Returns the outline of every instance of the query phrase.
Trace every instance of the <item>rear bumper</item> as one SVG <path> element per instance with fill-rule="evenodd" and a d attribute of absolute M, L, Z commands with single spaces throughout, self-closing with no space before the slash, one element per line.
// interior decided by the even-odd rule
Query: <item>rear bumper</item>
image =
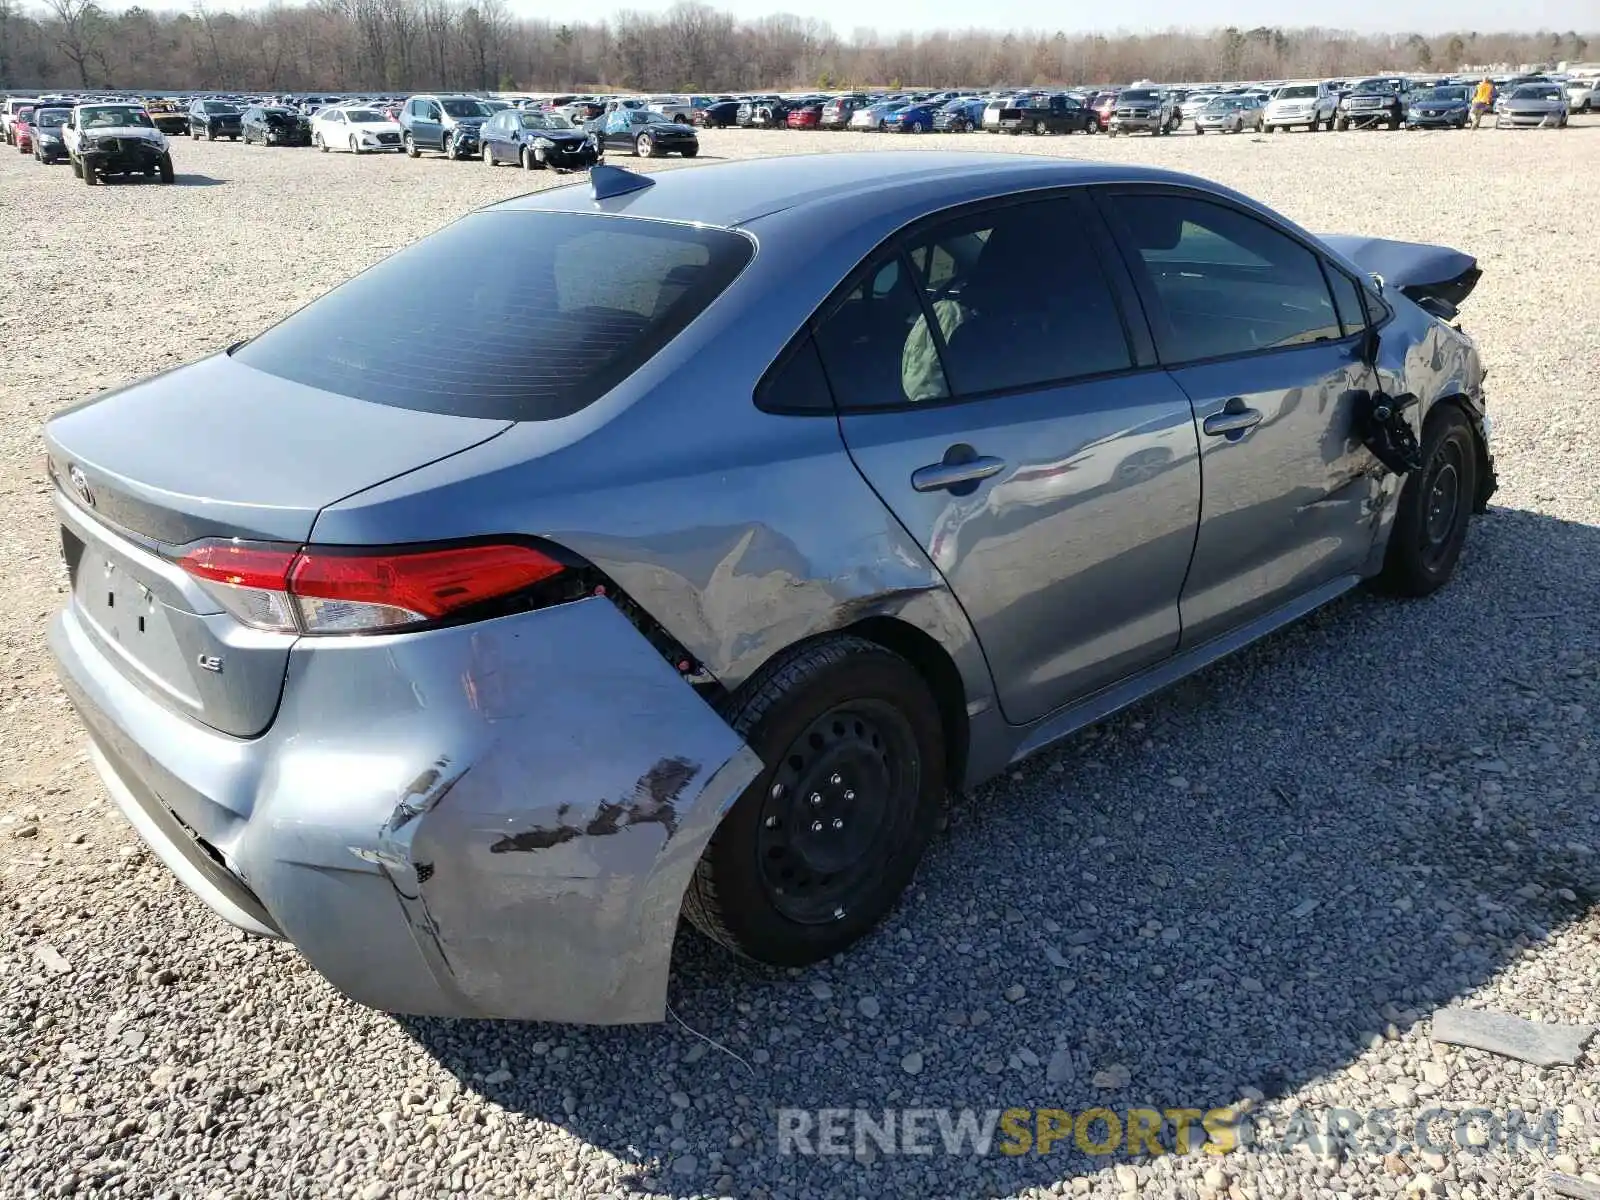
<path fill-rule="evenodd" d="M 194 724 L 136 690 L 103 656 L 70 608 L 54 619 L 48 636 L 63 684 L 89 731 L 95 765 L 130 822 L 178 878 L 224 918 L 255 933 L 286 937 L 333 984 L 360 1003 L 394 1012 L 606 1024 L 661 1019 L 681 895 L 720 817 L 761 769 L 757 757 L 610 604 L 594 599 L 467 626 L 392 637 L 304 639 L 291 656 L 281 708 L 272 727 L 258 739 L 236 739 Z"/>

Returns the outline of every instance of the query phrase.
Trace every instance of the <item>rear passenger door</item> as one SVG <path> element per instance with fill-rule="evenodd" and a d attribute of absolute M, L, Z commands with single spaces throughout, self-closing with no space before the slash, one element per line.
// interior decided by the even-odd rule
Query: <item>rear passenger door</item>
<path fill-rule="evenodd" d="M 858 469 L 939 568 L 971 620 L 992 669 L 1003 714 L 1011 723 L 1026 723 L 1172 654 L 1179 642 L 1178 598 L 1193 547 L 1200 485 L 1192 411 L 1181 389 L 1154 365 L 1147 330 L 1127 324 L 1131 285 L 1081 195 L 982 205 L 915 226 L 848 279 L 814 323 L 815 349 L 831 386 L 845 442 Z"/>
<path fill-rule="evenodd" d="M 1140 291 L 1161 360 L 1193 405 L 1204 487 L 1194 559 L 1181 599 L 1184 645 L 1194 645 L 1360 571 L 1373 547 L 1382 475 L 1354 432 L 1355 415 L 1376 381 L 1361 348 L 1365 319 L 1356 283 L 1293 234 L 1220 196 L 1183 189 L 1107 189 L 1097 193 Z"/>

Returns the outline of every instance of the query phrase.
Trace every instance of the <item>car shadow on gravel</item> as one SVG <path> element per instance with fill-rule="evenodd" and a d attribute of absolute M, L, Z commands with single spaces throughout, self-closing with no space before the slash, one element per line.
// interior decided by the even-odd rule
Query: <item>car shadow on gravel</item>
<path fill-rule="evenodd" d="M 1600 635 L 1591 616 L 1600 585 L 1600 528 L 1499 508 L 1475 525 L 1457 580 L 1431 600 L 1402 602 L 1359 593 L 1116 718 L 958 803 L 905 902 L 882 930 L 842 957 L 802 973 L 745 964 L 691 933 L 680 936 L 670 1003 L 679 1023 L 612 1029 L 402 1019 L 402 1026 L 464 1084 L 499 1104 L 552 1122 L 636 1167 L 640 1188 L 794 1195 L 989 1195 L 1064 1181 L 1126 1159 L 1090 1158 L 1065 1138 L 1049 1153 L 836 1156 L 779 1152 L 779 1109 L 1025 1108 L 1215 1109 L 1256 1091 L 1272 1099 L 1344 1070 L 1376 1038 L 1417 1042 L 1432 1010 L 1470 993 L 1600 900 L 1600 784 L 1591 714 L 1600 712 Z M 1390 1106 L 1375 1082 L 1372 1106 Z"/>

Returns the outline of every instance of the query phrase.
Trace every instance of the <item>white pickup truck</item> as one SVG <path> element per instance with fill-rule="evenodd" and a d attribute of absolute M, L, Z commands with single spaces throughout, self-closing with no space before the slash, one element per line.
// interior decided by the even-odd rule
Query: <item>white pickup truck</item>
<path fill-rule="evenodd" d="M 686 98 L 674 96 L 656 96 L 649 99 L 646 106 L 649 110 L 657 112 L 678 123 L 687 125 L 692 123 L 693 106 Z"/>
<path fill-rule="evenodd" d="M 167 138 L 157 129 L 143 105 L 129 103 L 78 104 L 62 129 L 62 139 L 75 174 L 91 187 L 109 175 L 158 177 L 163 184 L 173 183 L 175 176 Z"/>

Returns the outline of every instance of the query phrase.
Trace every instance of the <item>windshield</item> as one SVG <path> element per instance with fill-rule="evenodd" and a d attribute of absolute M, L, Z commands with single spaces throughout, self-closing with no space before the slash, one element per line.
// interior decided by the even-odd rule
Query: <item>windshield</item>
<path fill-rule="evenodd" d="M 1561 91 L 1557 87 L 1543 85 L 1518 87 L 1513 93 L 1512 99 L 1521 100 L 1558 101 L 1563 98 Z"/>
<path fill-rule="evenodd" d="M 555 114 L 524 113 L 521 117 L 521 126 L 525 129 L 571 129 L 572 125 L 565 117 Z"/>
<path fill-rule="evenodd" d="M 221 114 L 234 113 L 238 111 L 237 106 L 231 103 L 216 101 L 208 101 L 203 103 L 203 110 L 208 113 Z"/>
<path fill-rule="evenodd" d="M 1394 87 L 1389 81 L 1381 79 L 1367 79 L 1359 82 L 1353 86 L 1352 90 L 1358 92 L 1387 91 L 1393 91 Z"/>
<path fill-rule="evenodd" d="M 58 126 L 65 123 L 69 114 L 66 110 L 54 109 L 39 111 L 33 123 L 41 127 Z"/>
<path fill-rule="evenodd" d="M 1149 90 L 1130 90 L 1120 93 L 1119 101 L 1142 103 L 1153 102 L 1159 100 L 1159 93 Z"/>
<path fill-rule="evenodd" d="M 551 420 L 577 412 L 622 382 L 675 337 L 725 290 L 754 254 L 750 240 L 727 230 L 583 213 L 502 210 L 474 213 L 399 252 L 286 319 L 234 353 L 246 366 L 316 388 L 381 404 L 443 414 L 510 420 Z M 440 322 L 448 322 L 450 354 L 438 354 Z"/>
<path fill-rule="evenodd" d="M 1285 86 L 1277 91 L 1276 99 L 1296 99 L 1315 98 L 1318 89 L 1312 85 Z"/>
<path fill-rule="evenodd" d="M 1428 89 L 1416 94 L 1416 99 L 1422 101 L 1437 102 L 1465 101 L 1467 97 L 1467 88 L 1451 86 Z"/>
<path fill-rule="evenodd" d="M 457 118 L 483 117 L 489 115 L 488 110 L 476 100 L 466 99 L 456 99 L 439 101 L 441 106 L 447 115 Z"/>
<path fill-rule="evenodd" d="M 351 109 L 346 112 L 347 121 L 358 123 L 385 123 L 389 120 L 386 115 L 378 111 L 366 109 Z"/>
<path fill-rule="evenodd" d="M 1230 111 L 1244 107 L 1245 103 L 1244 99 L 1239 97 L 1219 97 L 1211 100 L 1205 105 L 1206 111 Z"/>
<path fill-rule="evenodd" d="M 126 106 L 82 108 L 81 128 L 92 128 L 138 126 L 153 127 L 153 123 L 146 112 L 140 107 Z"/>

